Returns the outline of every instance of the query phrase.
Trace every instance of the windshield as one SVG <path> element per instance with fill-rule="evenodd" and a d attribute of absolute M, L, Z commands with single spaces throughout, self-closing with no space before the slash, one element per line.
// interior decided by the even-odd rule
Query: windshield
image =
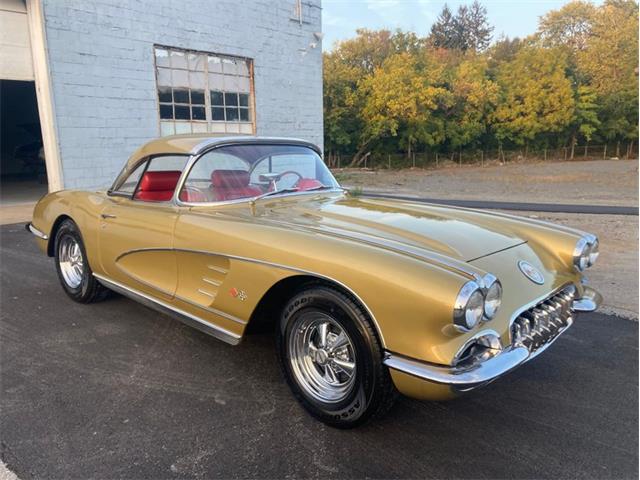
<path fill-rule="evenodd" d="M 234 145 L 217 148 L 201 156 L 190 170 L 180 193 L 180 200 L 191 203 L 203 203 L 256 198 L 261 196 L 339 188 L 338 184 L 318 154 L 311 149 L 303 146 L 285 145 Z"/>

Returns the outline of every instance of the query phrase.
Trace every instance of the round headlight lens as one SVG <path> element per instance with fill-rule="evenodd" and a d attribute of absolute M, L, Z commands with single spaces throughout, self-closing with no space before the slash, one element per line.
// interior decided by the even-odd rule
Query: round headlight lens
<path fill-rule="evenodd" d="M 471 329 L 479 323 L 484 314 L 484 296 L 480 287 L 475 281 L 469 281 L 461 289 L 456 300 L 454 311 L 454 323 L 459 326 L 465 329 Z"/>
<path fill-rule="evenodd" d="M 494 318 L 501 304 L 502 288 L 500 282 L 496 280 L 489 287 L 486 293 L 484 304 L 484 314 L 487 319 L 491 319 Z"/>
<path fill-rule="evenodd" d="M 593 235 L 586 235 L 578 240 L 574 249 L 573 260 L 574 265 L 578 271 L 582 271 L 594 264 L 599 254 L 599 243 L 597 238 Z"/>

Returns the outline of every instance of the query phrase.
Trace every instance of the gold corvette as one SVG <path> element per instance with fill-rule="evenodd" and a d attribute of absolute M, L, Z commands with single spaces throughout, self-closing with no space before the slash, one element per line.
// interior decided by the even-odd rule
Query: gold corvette
<path fill-rule="evenodd" d="M 54 259 L 63 290 L 75 301 L 86 303 L 104 299 L 111 290 L 129 296 L 231 344 L 237 344 L 250 326 L 273 324 L 281 368 L 295 396 L 310 413 L 332 426 L 351 427 L 388 410 L 399 392 L 418 399 L 446 399 L 488 383 L 539 354 L 572 325 L 577 311 L 595 311 L 602 298 L 583 282 L 582 272 L 598 257 L 598 239 L 593 235 L 538 221 L 459 208 L 351 196 L 340 187 L 322 161 L 317 147 L 301 140 L 249 137 L 216 138 L 191 135 L 167 137 L 147 143 L 133 154 L 108 191 L 58 191 L 45 196 L 35 207 L 32 223 L 27 225 L 43 251 Z"/>

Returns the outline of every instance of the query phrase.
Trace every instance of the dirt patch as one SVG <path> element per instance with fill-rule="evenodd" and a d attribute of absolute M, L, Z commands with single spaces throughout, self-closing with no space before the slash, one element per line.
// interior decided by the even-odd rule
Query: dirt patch
<path fill-rule="evenodd" d="M 502 165 L 448 167 L 430 170 L 414 169 L 394 171 L 384 170 L 371 171 L 352 169 L 335 170 L 336 178 L 347 188 L 359 187 L 367 191 L 393 193 L 397 195 L 413 195 L 431 198 L 448 199 L 552 203 L 631 206 L 638 206 L 638 160 L 605 160 L 601 161 L 586 161 L 506 164 Z"/>

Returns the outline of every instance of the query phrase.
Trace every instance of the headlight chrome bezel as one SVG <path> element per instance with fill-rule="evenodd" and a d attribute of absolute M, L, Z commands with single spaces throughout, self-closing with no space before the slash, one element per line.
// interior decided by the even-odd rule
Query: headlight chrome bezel
<path fill-rule="evenodd" d="M 483 278 L 483 293 L 485 298 L 484 305 L 484 319 L 489 320 L 494 319 L 501 305 L 503 289 L 500 281 L 492 274 L 488 273 Z M 493 307 L 489 307 L 489 297 L 491 293 L 498 291 L 497 300 L 497 304 Z"/>
<path fill-rule="evenodd" d="M 454 324 L 465 331 L 468 331 L 472 329 L 480 323 L 484 315 L 484 295 L 480 286 L 476 281 L 470 280 L 463 285 L 456 298 L 453 311 L 453 316 Z M 469 321 L 473 319 L 466 314 L 469 312 L 469 305 L 474 298 L 477 298 L 477 294 L 481 296 L 482 302 L 482 311 L 477 315 L 473 322 Z"/>
<path fill-rule="evenodd" d="M 574 248 L 573 255 L 573 265 L 577 271 L 581 272 L 594 265 L 599 255 L 599 240 L 595 235 L 587 234 L 578 239 Z"/>

